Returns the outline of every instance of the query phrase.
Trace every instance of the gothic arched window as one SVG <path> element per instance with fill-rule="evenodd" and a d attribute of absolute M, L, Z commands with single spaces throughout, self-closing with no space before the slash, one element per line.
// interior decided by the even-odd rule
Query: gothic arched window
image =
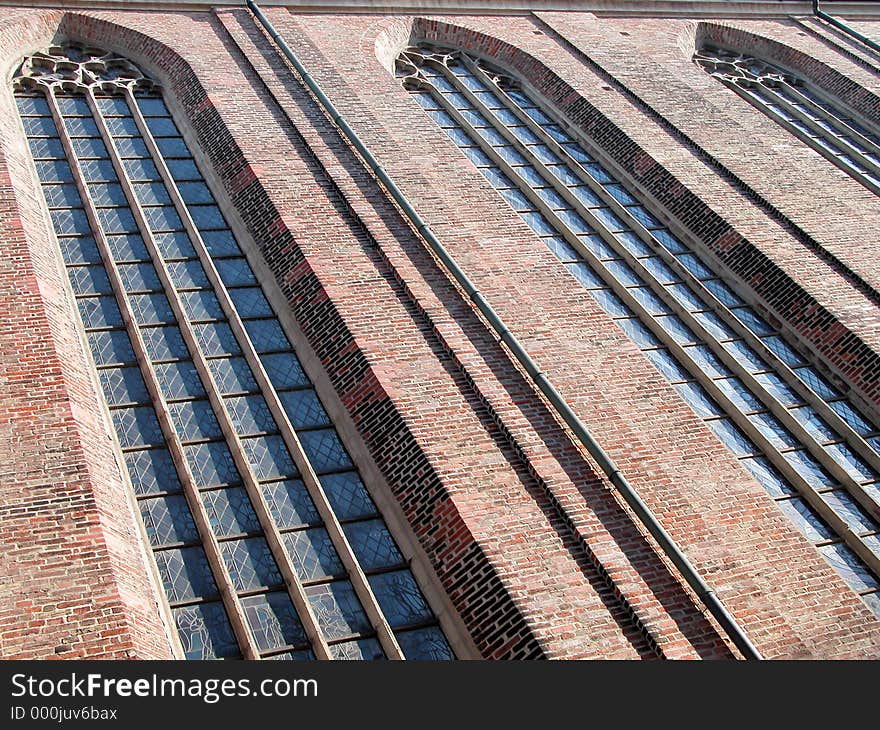
<path fill-rule="evenodd" d="M 637 188 L 602 162 L 603 153 L 513 76 L 465 53 L 425 45 L 405 50 L 397 59 L 397 76 L 416 101 L 617 324 L 775 500 L 778 505 L 879 617 L 880 601 L 880 430 L 839 390 L 713 269 L 713 264 L 657 219 Z"/>
<path fill-rule="evenodd" d="M 847 110 L 842 102 L 827 92 L 790 72 L 758 58 L 707 45 L 694 55 L 694 61 L 712 75 L 833 163 L 874 192 L 880 194 L 880 130 L 865 120 L 857 120 L 855 114 Z"/>
<path fill-rule="evenodd" d="M 26 58 L 13 78 L 16 99 L 97 373 L 185 655 L 190 658 L 235 657 L 285 659 L 330 658 L 453 658 L 452 652 L 405 560 L 363 483 L 247 259 L 238 244 L 164 102 L 160 87 L 130 62 L 115 54 L 69 43 Z"/>

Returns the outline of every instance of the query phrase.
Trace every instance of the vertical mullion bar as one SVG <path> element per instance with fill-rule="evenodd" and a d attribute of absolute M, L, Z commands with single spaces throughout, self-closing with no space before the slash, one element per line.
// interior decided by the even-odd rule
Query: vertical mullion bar
<path fill-rule="evenodd" d="M 188 234 L 246 360 L 252 370 L 260 392 L 264 398 L 279 428 L 279 432 L 293 459 L 323 521 L 334 546 L 383 648 L 389 659 L 404 659 L 403 654 L 347 539 L 315 472 L 303 448 L 257 353 L 195 224 L 132 94 L 128 93 L 128 101 L 137 124 Z"/>
<path fill-rule="evenodd" d="M 329 653 L 317 627 L 317 623 L 310 612 L 303 588 L 289 562 L 280 536 L 242 446 L 195 335 L 169 272 L 133 188 L 127 172 L 121 163 L 116 144 L 90 93 L 89 99 L 104 141 L 111 153 L 118 176 L 159 278 L 193 362 L 221 428 L 224 439 L 242 478 L 243 485 L 250 498 L 272 554 L 284 579 L 287 590 L 298 612 L 302 609 L 300 619 L 318 657 L 327 658 Z M 126 90 L 126 99 L 133 112 L 137 108 L 130 91 Z M 254 658 L 260 658 L 256 648 Z"/>
<path fill-rule="evenodd" d="M 750 437 L 773 464 L 809 503 L 818 512 L 829 522 L 851 549 L 880 576 L 880 560 L 824 501 L 808 482 L 796 471 L 785 457 L 690 357 L 684 349 L 583 243 L 528 185 L 524 185 L 519 175 L 472 127 L 458 110 L 443 100 L 443 94 L 427 81 L 458 125 L 468 132 L 481 148 L 518 186 L 521 192 L 535 205 L 567 242 L 575 248 L 645 326 L 683 363 L 689 363 L 691 373 L 701 385 L 722 407 L 730 419 Z M 792 424 L 796 432 L 807 438 L 801 444 L 832 471 L 832 475 L 856 493 L 861 488 L 815 441 L 780 403 L 723 347 L 711 347 L 725 364 L 750 387 L 769 409 L 787 425 Z M 638 260 L 629 251 L 625 250 L 595 216 L 572 195 L 562 196 L 595 230 L 603 239 L 621 255 L 647 285 L 710 347 L 716 342 L 703 325 L 684 309 Z M 516 139 L 513 144 L 555 189 L 561 195 L 567 191 L 535 156 Z M 445 66 L 441 66 L 444 74 L 476 109 L 484 110 L 483 104 Z M 512 136 L 489 111 L 484 115 L 497 131 L 510 141 Z"/>
<path fill-rule="evenodd" d="M 217 583 L 221 599 L 228 613 L 231 625 L 243 654 L 247 658 L 256 658 L 257 651 L 248 631 L 246 618 L 233 586 L 199 495 L 180 440 L 149 359 L 143 339 L 130 306 L 121 277 L 96 213 L 96 207 L 86 184 L 79 160 L 74 150 L 53 91 L 47 94 L 52 114 L 59 131 L 60 138 L 73 170 L 75 182 L 80 195 L 117 303 L 121 311 L 126 331 L 131 341 L 139 367 L 158 417 L 159 423 L 179 476 L 183 490 L 208 560 Z M 96 120 L 100 117 L 90 88 L 84 93 Z M 113 159 L 114 167 L 119 171 L 118 159 Z"/>

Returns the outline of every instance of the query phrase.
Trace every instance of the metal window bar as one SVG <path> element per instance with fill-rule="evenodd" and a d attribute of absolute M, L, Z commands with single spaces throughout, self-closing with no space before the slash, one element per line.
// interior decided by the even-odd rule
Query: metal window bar
<path fill-rule="evenodd" d="M 714 279 L 701 280 L 661 243 L 656 231 L 663 226 L 655 220 L 650 231 L 626 206 L 605 188 L 610 184 L 620 185 L 618 180 L 599 181 L 588 172 L 589 162 L 579 163 L 570 150 L 544 128 L 549 124 L 560 131 L 564 128 L 553 123 L 545 107 L 536 106 L 546 121 L 541 125 L 506 92 L 514 85 L 508 77 L 490 71 L 464 54 L 409 49 L 398 66 L 407 88 L 426 90 L 465 137 L 450 134 L 461 148 L 476 148 L 517 187 L 524 201 L 518 212 L 529 222 L 527 210 L 538 212 L 551 229 L 536 232 L 565 240 L 578 261 L 587 261 L 604 286 L 625 306 L 624 318 L 636 315 L 667 352 L 674 353 L 678 362 L 688 365 L 688 380 L 698 382 L 706 394 L 724 409 L 715 418 L 716 422 L 728 418 L 761 447 L 760 451 L 799 493 L 836 531 L 835 540 L 843 540 L 877 576 L 879 556 L 860 539 L 876 533 L 877 524 L 856 534 L 785 457 L 785 453 L 807 449 L 835 479 L 876 515 L 877 504 L 838 462 L 834 460 L 791 413 L 803 404 L 782 404 L 755 377 L 752 373 L 712 335 L 695 314 L 712 311 L 732 331 L 730 340 L 746 342 L 764 356 L 767 371 L 778 372 L 786 384 L 796 388 L 802 400 L 814 405 L 838 427 L 837 441 L 844 441 L 866 460 L 878 466 L 877 453 L 826 402 L 816 397 L 796 374 L 707 287 Z M 758 415 L 769 413 L 798 437 L 798 446 L 780 450 L 749 418 L 751 414 L 740 409 L 719 387 L 717 382 L 692 357 L 687 348 L 709 344 L 729 376 L 736 375 L 759 399 Z M 584 184 L 601 204 L 625 222 L 627 230 L 636 234 L 650 256 L 657 256 L 701 303 L 697 309 L 688 309 L 642 264 L 642 256 L 630 251 L 569 188 Z M 630 291 L 646 289 L 697 336 L 693 344 L 677 342 L 675 337 L 658 323 L 658 319 Z M 557 193 L 556 209 L 576 211 L 611 252 L 605 262 L 565 223 L 546 200 L 549 188 Z M 528 180 L 495 147 L 505 144 L 520 154 L 522 162 L 533 172 Z M 606 264 L 624 261 L 637 281 L 622 283 Z M 532 136 L 527 139 L 544 147 L 544 162 L 512 130 L 525 128 Z M 573 178 L 564 183 L 547 167 L 560 162 Z M 484 105 L 485 91 L 500 103 L 491 109 Z M 627 192 L 629 207 L 639 199 Z"/>

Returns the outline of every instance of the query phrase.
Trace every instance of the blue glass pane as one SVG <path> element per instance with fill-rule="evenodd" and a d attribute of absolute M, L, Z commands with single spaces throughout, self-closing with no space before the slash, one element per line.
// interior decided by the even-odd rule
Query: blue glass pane
<path fill-rule="evenodd" d="M 127 200 L 120 184 L 114 183 L 93 183 L 89 185 L 89 191 L 94 201 L 97 206 L 119 206 L 117 207 L 127 206 Z"/>
<path fill-rule="evenodd" d="M 118 153 L 123 158 L 149 158 L 150 154 L 146 145 L 142 139 L 135 137 L 116 137 L 115 140 Z"/>
<path fill-rule="evenodd" d="M 275 314 L 259 287 L 247 287 L 245 288 L 233 288 L 229 289 L 229 294 L 232 299 L 238 313 L 240 317 L 245 318 L 269 317 Z"/>
<path fill-rule="evenodd" d="M 133 186 L 137 198 L 140 203 L 147 206 L 158 205 L 171 205 L 172 201 L 170 196 L 163 182 L 145 182 L 143 183 L 134 183 Z"/>
<path fill-rule="evenodd" d="M 156 137 L 179 136 L 179 132 L 173 122 L 169 117 L 147 117 L 145 121 L 150 132 Z"/>
<path fill-rule="evenodd" d="M 718 387 L 731 401 L 736 407 L 745 412 L 759 410 L 763 409 L 763 405 L 746 387 L 737 377 L 730 377 L 728 378 L 721 378 L 715 381 Z"/>
<path fill-rule="evenodd" d="M 159 551 L 155 553 L 156 562 L 169 600 L 173 602 L 186 601 L 201 597 L 209 597 L 217 595 L 218 591 L 204 551 L 201 547 L 190 547 Z"/>
<path fill-rule="evenodd" d="M 123 329 L 114 331 L 100 331 L 88 333 L 88 340 L 96 365 L 125 364 L 137 362 L 129 337 Z"/>
<path fill-rule="evenodd" d="M 100 294 L 107 295 L 112 293 L 112 289 L 108 278 L 102 266 L 78 266 L 68 268 L 68 274 L 73 290 L 76 295 L 95 295 Z"/>
<path fill-rule="evenodd" d="M 292 424 L 295 429 L 308 428 L 330 425 L 330 420 L 313 389 L 304 389 L 279 393 L 279 399 Z"/>
<path fill-rule="evenodd" d="M 320 482 L 338 519 L 343 520 L 354 519 L 373 515 L 377 513 L 375 506 L 357 473 L 353 471 L 322 476 Z"/>
<path fill-rule="evenodd" d="M 776 502 L 782 511 L 806 537 L 815 542 L 832 538 L 834 534 L 827 525 L 803 499 L 796 497 Z"/>
<path fill-rule="evenodd" d="M 196 254 L 195 250 L 188 236 L 185 232 L 178 231 L 176 232 L 170 232 L 154 233 L 154 239 L 158 249 L 163 258 L 172 259 L 195 258 Z"/>
<path fill-rule="evenodd" d="M 343 526 L 343 530 L 362 569 L 367 572 L 399 566 L 405 562 L 393 539 L 381 519 L 374 519 L 361 522 L 350 523 Z"/>
<path fill-rule="evenodd" d="M 241 256 L 242 254 L 232 234 L 229 230 L 220 230 L 216 231 L 205 231 L 201 232 L 202 239 L 209 253 L 213 256 Z"/>
<path fill-rule="evenodd" d="M 239 649 L 222 603 L 212 602 L 172 609 L 186 658 L 190 660 L 202 660 L 234 657 L 239 656 Z"/>
<path fill-rule="evenodd" d="M 251 396 L 231 397 L 225 399 L 225 403 L 236 432 L 240 435 L 250 435 L 277 431 L 277 425 L 270 411 L 265 399 L 262 395 L 249 395 Z"/>
<path fill-rule="evenodd" d="M 224 323 L 206 323 L 193 325 L 194 334 L 203 354 L 210 357 L 223 355 L 240 354 L 240 349 L 230 327 Z"/>
<path fill-rule="evenodd" d="M 65 161 L 50 161 L 35 161 L 36 168 L 39 179 L 44 183 L 51 182 L 73 182 L 73 174 L 69 164 Z"/>
<path fill-rule="evenodd" d="M 97 216 L 102 229 L 105 233 L 110 234 L 137 233 L 139 229 L 131 212 L 125 208 L 115 207 L 97 209 Z"/>
<path fill-rule="evenodd" d="M 857 482 L 870 481 L 875 481 L 880 479 L 880 475 L 875 471 L 862 459 L 858 456 L 845 444 L 839 443 L 830 445 L 825 447 L 835 461 L 843 467 L 851 478 Z"/>
<path fill-rule="evenodd" d="M 208 487 L 226 484 L 234 484 L 240 482 L 240 476 L 236 468 L 232 455 L 224 442 L 211 442 L 184 447 L 184 452 L 195 482 L 198 487 Z"/>
<path fill-rule="evenodd" d="M 260 358 L 272 385 L 277 389 L 301 387 L 310 385 L 310 382 L 304 372 L 295 354 L 291 352 L 268 354 Z"/>
<path fill-rule="evenodd" d="M 154 411 L 152 407 L 124 407 L 115 409 L 110 414 L 121 445 L 124 448 L 164 444 L 164 438 Z"/>
<path fill-rule="evenodd" d="M 287 646 L 294 646 L 307 643 L 306 634 L 288 595 L 281 592 L 274 592 L 245 598 L 241 601 L 244 612 L 258 649 L 262 651 L 268 651 Z"/>
<path fill-rule="evenodd" d="M 212 203 L 214 199 L 207 186 L 201 182 L 185 182 L 178 185 L 179 191 L 184 201 L 188 204 Z"/>
<path fill-rule="evenodd" d="M 727 418 L 715 420 L 706 422 L 709 427 L 727 447 L 735 454 L 739 456 L 751 455 L 757 452 L 755 445 L 748 439 L 744 433 Z"/>
<path fill-rule="evenodd" d="M 140 371 L 137 367 L 125 367 L 121 368 L 104 369 L 98 372 L 105 397 L 109 405 L 136 404 L 134 403 L 146 404 L 150 403 L 150 396 Z"/>
<path fill-rule="evenodd" d="M 281 575 L 265 539 L 261 537 L 255 537 L 238 540 L 227 541 L 220 543 L 220 549 L 231 578 L 237 590 L 242 591 L 252 590 L 264 587 L 276 586 L 283 583 Z"/>
<path fill-rule="evenodd" d="M 189 360 L 155 365 L 156 376 L 165 399 L 175 399 L 198 398 L 204 396 L 205 392 L 194 364 Z"/>
<path fill-rule="evenodd" d="M 847 583 L 856 591 L 875 589 L 880 586 L 876 577 L 872 575 L 864 564 L 847 546 L 841 543 L 837 543 L 820 547 L 819 550 L 832 567 L 839 572 Z"/>
<path fill-rule="evenodd" d="M 226 537 L 243 534 L 261 532 L 260 523 L 245 489 L 240 487 L 213 490 L 202 492 L 201 497 L 213 532 L 220 537 Z"/>
<path fill-rule="evenodd" d="M 154 163 L 150 160 L 135 158 L 123 160 L 123 165 L 129 177 L 132 181 L 160 181 L 161 177 Z M 103 179 L 114 179 L 112 177 Z"/>
<path fill-rule="evenodd" d="M 237 257 L 229 259 L 218 259 L 214 262 L 223 283 L 228 287 L 232 287 L 243 286 L 251 284 L 257 284 L 257 280 L 253 273 L 251 268 L 246 259 L 242 257 Z"/>
<path fill-rule="evenodd" d="M 129 302 L 136 322 L 140 325 L 173 324 L 176 320 L 167 297 L 159 292 L 149 294 L 134 294 L 129 296 Z"/>
<path fill-rule="evenodd" d="M 150 229 L 155 232 L 162 231 L 175 231 L 183 229 L 183 224 L 178 214 L 173 206 L 165 205 L 167 206 L 152 206 L 143 208 L 144 216 Z"/>
<path fill-rule="evenodd" d="M 202 180 L 202 176 L 192 159 L 167 159 L 166 163 L 170 172 L 175 181 L 183 180 L 198 181 Z"/>
<path fill-rule="evenodd" d="M 284 543 L 298 576 L 302 582 L 306 583 L 345 575 L 345 571 L 326 529 L 322 527 L 316 527 L 283 534 Z"/>
<path fill-rule="evenodd" d="M 368 580 L 385 617 L 392 628 L 412 625 L 431 620 L 433 617 L 411 573 L 407 569 L 370 576 Z"/>
<path fill-rule="evenodd" d="M 187 146 L 181 138 L 169 137 L 165 138 L 157 138 L 156 142 L 162 156 L 167 158 L 178 157 L 188 157 L 190 152 Z"/>
<path fill-rule="evenodd" d="M 360 639 L 362 640 L 351 641 L 335 644 L 330 646 L 331 657 L 335 660 L 351 660 L 356 661 L 377 660 L 381 660 L 386 658 L 379 642 L 375 639 Z"/>
<path fill-rule="evenodd" d="M 118 97 L 99 97 L 96 98 L 96 105 L 102 115 L 115 116 L 113 115 L 125 116 L 131 116 L 131 111 L 125 99 Z"/>
<path fill-rule="evenodd" d="M 58 240 L 64 262 L 69 265 L 88 263 L 101 263 L 101 258 L 94 239 L 90 236 L 69 238 L 59 237 Z"/>
<path fill-rule="evenodd" d="M 58 185 L 44 185 L 42 189 L 48 205 L 51 207 L 82 208 L 82 201 L 75 185 L 69 184 L 62 184 Z"/>
<path fill-rule="evenodd" d="M 247 332 L 256 350 L 260 353 L 292 349 L 277 319 L 263 319 L 261 320 L 249 320 L 244 322 Z"/>
<path fill-rule="evenodd" d="M 56 209 L 51 211 L 50 214 L 55 232 L 58 236 L 73 235 L 90 235 L 92 231 L 85 213 L 80 207 L 75 209 Z"/>
<path fill-rule="evenodd" d="M 222 431 L 211 406 L 207 400 L 176 402 L 168 404 L 168 408 L 178 434 L 183 441 L 189 441 L 218 439 L 222 437 Z"/>
<path fill-rule="evenodd" d="M 153 292 L 161 291 L 162 287 L 156 271 L 153 265 L 149 263 L 135 263 L 131 264 L 119 264 L 117 268 L 124 287 L 128 293 L 140 291 L 146 292 L 155 291 Z"/>
<path fill-rule="evenodd" d="M 262 480 L 296 476 L 298 473 L 281 436 L 261 436 L 242 439 L 242 444 L 255 475 Z"/>
<path fill-rule="evenodd" d="M 150 257 L 143 240 L 139 235 L 133 234 L 124 235 L 108 236 L 106 241 L 114 259 L 118 262 L 125 261 L 147 261 Z"/>
<path fill-rule="evenodd" d="M 336 581 L 332 583 L 309 586 L 305 588 L 307 598 L 315 614 L 319 626 L 326 639 L 333 640 L 370 632 L 372 629 L 351 584 L 347 581 Z"/>
<path fill-rule="evenodd" d="M 740 460 L 740 462 L 755 478 L 768 493 L 773 497 L 777 497 L 794 494 L 795 490 L 791 486 L 770 463 L 765 457 L 753 457 Z"/>
<path fill-rule="evenodd" d="M 226 318 L 217 296 L 212 291 L 204 290 L 191 291 L 181 292 L 180 296 L 184 310 L 191 322 L 202 321 L 222 320 Z"/>
<path fill-rule="evenodd" d="M 280 482 L 273 482 L 262 485 L 263 494 L 273 518 L 279 529 L 286 529 L 318 524 L 321 520 L 316 508 L 303 482 L 297 479 L 290 479 Z"/>
<path fill-rule="evenodd" d="M 141 332 L 148 354 L 152 361 L 182 359 L 189 359 L 189 353 L 178 327 L 174 326 L 162 326 L 158 327 L 143 327 Z"/>
<path fill-rule="evenodd" d="M 142 500 L 138 503 L 150 543 L 155 547 L 160 547 L 177 543 L 187 543 L 199 541 L 199 535 L 186 500 L 182 495 L 178 494 Z"/>
<path fill-rule="evenodd" d="M 182 489 L 170 452 L 164 448 L 130 452 L 126 453 L 124 457 L 129 477 L 136 494 L 143 495 L 159 492 L 178 492 Z"/>
<path fill-rule="evenodd" d="M 351 462 L 335 431 L 332 428 L 312 431 L 306 431 L 298 434 L 302 446 L 314 470 L 318 473 L 337 470 L 351 467 Z"/>
<path fill-rule="evenodd" d="M 257 385 L 249 365 L 243 357 L 235 357 L 208 360 L 208 364 L 212 372 L 220 392 L 224 394 L 250 392 L 257 390 Z"/>
<path fill-rule="evenodd" d="M 786 459 L 803 478 L 809 484 L 815 488 L 819 489 L 830 486 L 836 486 L 836 482 L 819 464 L 811 455 L 804 450 L 796 450 L 798 451 L 786 452 L 784 455 Z"/>
<path fill-rule="evenodd" d="M 188 289 L 209 288 L 210 284 L 206 274 L 201 264 L 197 261 L 189 260 L 191 261 L 172 261 L 167 264 L 169 274 L 175 288 L 180 289 Z"/>
<path fill-rule="evenodd" d="M 226 228 L 226 223 L 219 209 L 216 205 L 191 205 L 189 209 L 190 214 L 196 226 L 201 230 L 214 230 Z"/>
<path fill-rule="evenodd" d="M 424 628 L 398 632 L 395 636 L 406 660 L 453 660 L 455 657 L 441 630 L 436 627 Z"/>
<path fill-rule="evenodd" d="M 852 530 L 857 533 L 877 531 L 880 527 L 877 522 L 868 515 L 861 507 L 847 492 L 840 490 L 822 493 L 821 497 L 831 508 L 847 525 Z"/>

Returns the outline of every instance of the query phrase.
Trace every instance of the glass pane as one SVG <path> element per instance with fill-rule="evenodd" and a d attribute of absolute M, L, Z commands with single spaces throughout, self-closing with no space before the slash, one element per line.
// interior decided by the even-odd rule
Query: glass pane
<path fill-rule="evenodd" d="M 158 492 L 177 492 L 182 489 L 171 455 L 166 448 L 159 448 L 126 453 L 124 457 L 129 477 L 136 494 L 143 495 Z"/>
<path fill-rule="evenodd" d="M 150 543 L 155 547 L 159 547 L 179 543 L 199 542 L 199 536 L 188 505 L 185 498 L 180 494 L 141 500 L 139 506 Z"/>
<path fill-rule="evenodd" d="M 187 548 L 164 550 L 155 553 L 157 565 L 169 600 L 173 602 L 192 600 L 196 598 L 215 596 L 218 592 L 205 552 L 201 547 L 187 547 Z"/>
<path fill-rule="evenodd" d="M 343 530 L 362 569 L 368 572 L 400 565 L 404 560 L 390 534 L 381 519 L 345 524 Z"/>
<path fill-rule="evenodd" d="M 218 602 L 213 602 L 173 609 L 174 618 L 184 650 L 186 659 L 195 660 L 236 657 L 240 652 L 233 632 L 222 604 Z"/>
<path fill-rule="evenodd" d="M 311 582 L 345 575 L 345 571 L 341 563 L 335 548 L 326 529 L 322 527 L 316 527 L 283 534 L 284 543 L 301 582 Z"/>
<path fill-rule="evenodd" d="M 372 628 L 349 581 L 336 581 L 331 583 L 307 586 L 305 592 L 323 634 L 328 641 L 371 632 Z"/>
<path fill-rule="evenodd" d="M 377 600 L 385 616 L 392 628 L 412 625 L 433 619 L 432 615 L 414 579 L 408 570 L 401 570 L 392 572 L 375 575 L 368 578 Z"/>
<path fill-rule="evenodd" d="M 281 584 L 283 580 L 265 539 L 261 537 L 256 537 L 229 541 L 220 543 L 220 549 L 231 578 L 237 590 L 242 591 L 254 590 L 263 587 L 271 587 Z"/>
<path fill-rule="evenodd" d="M 352 467 L 351 462 L 335 431 L 331 429 L 319 430 L 302 432 L 298 435 L 303 448 L 314 470 L 319 473 Z"/>
<path fill-rule="evenodd" d="M 259 650 L 268 651 L 286 646 L 307 644 L 307 637 L 297 614 L 287 594 L 280 591 L 243 598 L 241 602 L 247 621 Z"/>
<path fill-rule="evenodd" d="M 240 487 L 230 488 L 206 491 L 200 494 L 213 532 L 220 537 L 227 537 L 236 535 L 261 532 L 261 526 L 245 489 Z"/>
<path fill-rule="evenodd" d="M 406 660 L 453 660 L 455 657 L 441 630 L 436 627 L 424 628 L 397 632 L 395 636 Z"/>
<path fill-rule="evenodd" d="M 279 482 L 273 482 L 262 485 L 262 490 L 271 514 L 279 529 L 286 529 L 318 524 L 321 520 L 314 504 L 305 486 L 301 480 L 287 480 Z"/>

